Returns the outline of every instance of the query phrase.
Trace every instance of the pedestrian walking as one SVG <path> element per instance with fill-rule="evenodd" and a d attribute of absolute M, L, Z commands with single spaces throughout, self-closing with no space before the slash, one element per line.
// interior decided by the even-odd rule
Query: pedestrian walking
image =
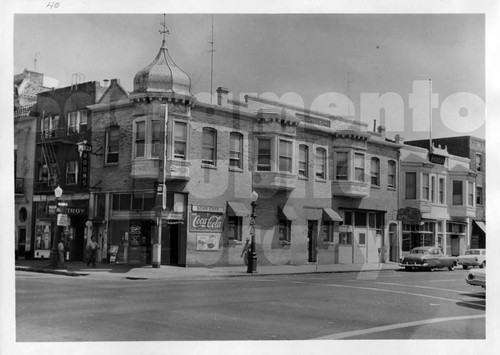
<path fill-rule="evenodd" d="M 250 239 L 248 236 L 246 239 L 246 242 L 243 248 L 241 255 L 244 259 L 245 266 L 246 265 L 248 265 L 248 254 L 250 250 Z"/>
<path fill-rule="evenodd" d="M 91 238 L 91 242 L 87 245 L 87 249 L 88 257 L 87 266 L 88 268 L 92 262 L 92 265 L 95 269 L 95 264 L 97 255 L 97 251 L 99 248 L 99 246 L 97 242 L 96 243 L 95 238 L 93 235 Z"/>
<path fill-rule="evenodd" d="M 58 244 L 58 252 L 59 256 L 58 261 L 58 268 L 64 268 L 65 266 L 65 247 L 64 243 L 63 238 L 61 238 Z"/>

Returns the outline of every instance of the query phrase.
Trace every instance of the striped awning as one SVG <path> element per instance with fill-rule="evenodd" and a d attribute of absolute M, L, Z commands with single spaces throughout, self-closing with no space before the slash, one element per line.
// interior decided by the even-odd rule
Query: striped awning
<path fill-rule="evenodd" d="M 228 207 L 227 211 L 229 216 L 243 217 L 247 217 L 251 214 L 249 210 L 244 203 L 241 202 L 227 201 Z"/>
<path fill-rule="evenodd" d="M 323 219 L 332 221 L 337 222 L 342 222 L 343 220 L 343 218 L 334 210 L 330 208 L 324 208 L 323 211 Z"/>
<path fill-rule="evenodd" d="M 292 206 L 285 206 L 283 207 L 279 206 L 278 211 L 280 218 L 292 221 L 297 219 L 297 214 L 295 210 Z"/>

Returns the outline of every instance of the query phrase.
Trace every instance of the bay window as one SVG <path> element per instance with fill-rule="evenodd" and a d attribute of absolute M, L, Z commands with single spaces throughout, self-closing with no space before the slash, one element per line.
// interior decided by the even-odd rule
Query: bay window
<path fill-rule="evenodd" d="M 359 153 L 355 153 L 354 158 L 354 162 L 355 180 L 360 182 L 364 182 L 365 169 L 364 162 L 364 154 Z"/>
<path fill-rule="evenodd" d="M 336 155 L 336 180 L 348 180 L 348 153 L 346 152 L 337 152 Z"/>
<path fill-rule="evenodd" d="M 405 177 L 405 199 L 416 199 L 416 173 L 414 172 L 406 172 Z"/>
<path fill-rule="evenodd" d="M 283 140 L 279 140 L 279 170 L 280 172 L 284 172 L 291 173 L 292 171 L 292 142 Z"/>
<path fill-rule="evenodd" d="M 372 158 L 371 161 L 371 185 L 376 186 L 380 186 L 380 160 L 377 158 Z"/>
<path fill-rule="evenodd" d="M 430 200 L 429 195 L 429 174 L 427 173 L 423 173 L 422 180 L 422 199 L 425 200 Z"/>
<path fill-rule="evenodd" d="M 463 205 L 463 181 L 459 181 L 455 180 L 452 183 L 452 189 L 453 205 Z"/>
<path fill-rule="evenodd" d="M 258 140 L 257 169 L 259 171 L 271 171 L 271 139 L 269 138 L 259 138 Z"/>
<path fill-rule="evenodd" d="M 186 160 L 187 135 L 187 123 L 178 121 L 174 121 L 174 150 L 173 155 L 174 159 Z"/>

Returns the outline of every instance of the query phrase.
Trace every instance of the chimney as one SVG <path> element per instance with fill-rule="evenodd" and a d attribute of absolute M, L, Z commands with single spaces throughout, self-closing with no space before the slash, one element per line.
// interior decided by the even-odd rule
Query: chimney
<path fill-rule="evenodd" d="M 109 88 L 109 83 L 110 83 L 109 79 L 104 79 L 103 82 L 103 86 L 107 88 L 108 86 Z"/>
<path fill-rule="evenodd" d="M 376 132 L 376 121 L 374 118 L 373 123 L 373 132 Z"/>
<path fill-rule="evenodd" d="M 386 129 L 385 126 L 379 125 L 377 128 L 378 133 L 382 135 L 382 137 L 386 138 L 385 137 L 385 133 Z"/>
<path fill-rule="evenodd" d="M 227 103 L 227 97 L 229 93 L 229 90 L 225 88 L 221 87 L 218 87 L 216 91 L 217 91 L 217 105 L 221 106 L 225 106 Z"/>
<path fill-rule="evenodd" d="M 403 144 L 404 142 L 404 137 L 403 137 L 398 134 L 396 134 L 395 137 L 395 142 L 398 143 Z"/>

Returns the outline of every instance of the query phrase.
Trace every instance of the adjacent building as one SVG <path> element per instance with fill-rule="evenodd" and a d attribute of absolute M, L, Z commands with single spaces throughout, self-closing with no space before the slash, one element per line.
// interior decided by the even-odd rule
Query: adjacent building
<path fill-rule="evenodd" d="M 33 256 L 32 239 L 32 227 L 31 223 L 33 214 L 32 208 L 33 194 L 33 184 L 35 148 L 36 119 L 29 114 L 36 103 L 37 94 L 51 89 L 58 86 L 58 82 L 54 79 L 48 77 L 43 74 L 25 69 L 22 73 L 14 76 L 14 165 L 15 187 L 15 244 L 16 258 L 29 258 Z"/>
<path fill-rule="evenodd" d="M 32 115 L 36 117 L 36 137 L 33 137 L 36 144 L 33 165 L 33 184 L 32 249 L 34 258 L 49 258 L 52 247 L 62 238 L 67 248 L 67 259 L 73 261 L 83 260 L 86 241 L 91 232 L 88 227 L 90 177 L 89 162 L 92 152 L 89 145 L 92 129 L 86 106 L 93 104 L 99 99 L 105 88 L 97 82 L 86 82 L 38 93 L 36 106 L 32 110 Z M 62 196 L 58 199 L 55 192 L 58 187 L 62 190 Z"/>
<path fill-rule="evenodd" d="M 477 173 L 470 168 L 470 159 L 450 154 L 446 149 L 432 146 L 431 150 L 413 146 L 405 145 L 401 152 L 401 166 L 400 183 L 401 205 L 398 215 L 401 233 L 401 249 L 402 255 L 409 252 L 412 248 L 420 246 L 440 246 L 447 255 L 457 256 L 464 253 L 470 245 L 472 237 L 472 224 L 476 217 L 477 210 L 476 195 L 476 183 Z"/>
<path fill-rule="evenodd" d="M 475 184 L 475 197 L 476 215 L 469 231 L 471 235 L 470 244 L 470 248 L 486 248 L 486 216 L 485 212 L 486 206 L 486 147 L 485 140 L 471 136 L 458 136 L 454 137 L 433 138 L 432 141 L 435 146 L 446 148 L 449 153 L 461 157 L 469 158 L 470 164 L 469 168 L 476 173 Z M 413 141 L 408 141 L 407 144 L 429 149 L 429 140 L 415 140 Z"/>

